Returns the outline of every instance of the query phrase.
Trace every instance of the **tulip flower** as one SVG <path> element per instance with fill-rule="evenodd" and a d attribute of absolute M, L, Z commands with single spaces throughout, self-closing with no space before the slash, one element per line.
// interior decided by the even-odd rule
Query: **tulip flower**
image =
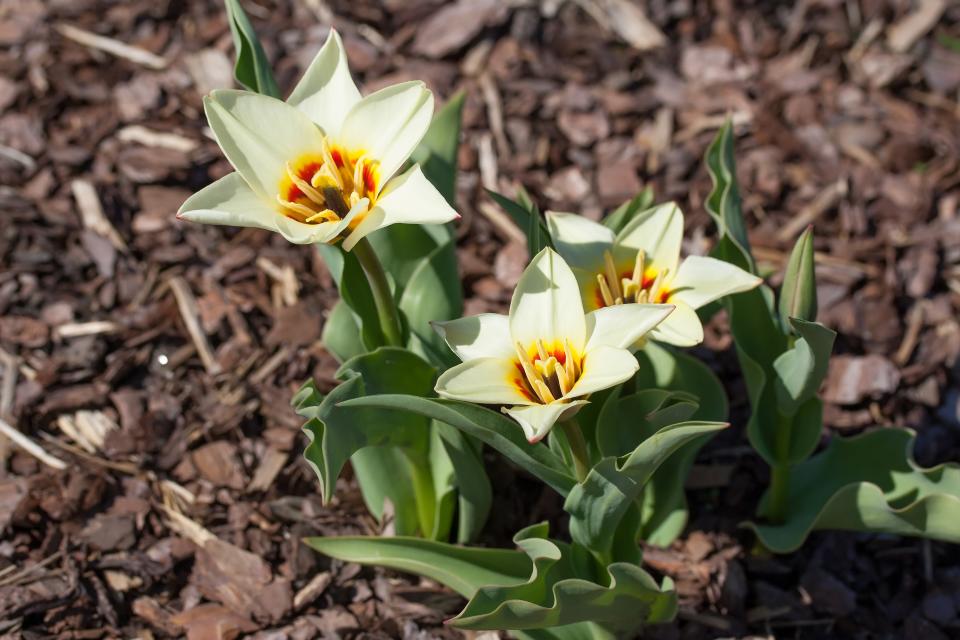
<path fill-rule="evenodd" d="M 296 244 L 343 242 L 343 249 L 350 251 L 368 233 L 395 223 L 443 223 L 459 217 L 416 164 L 400 175 L 395 175 L 427 132 L 433 112 L 433 94 L 419 81 L 392 85 L 362 98 L 350 75 L 342 42 L 334 30 L 286 102 L 247 91 L 217 90 L 204 99 L 205 113 L 218 143 L 236 170 L 188 198 L 178 213 L 179 218 L 211 224 L 255 227 L 275 231 Z"/>
<path fill-rule="evenodd" d="M 572 213 L 547 212 L 547 225 L 556 250 L 570 264 L 579 284 L 585 310 L 597 310 L 635 303 L 670 303 L 676 310 L 650 333 L 650 339 L 679 346 L 693 346 L 703 341 L 703 328 L 695 310 L 726 295 L 749 290 L 759 285 L 763 280 L 731 264 L 710 257 L 690 256 L 681 261 L 680 256 L 683 228 L 683 214 L 675 203 L 668 203 L 639 214 L 616 235 L 608 227 Z"/>
<path fill-rule="evenodd" d="M 513 295 L 509 315 L 485 314 L 433 324 L 462 362 L 445 372 L 437 380 L 436 391 L 442 397 L 483 404 L 502 405 L 504 412 L 516 420 L 531 443 L 541 440 L 556 422 L 571 418 L 593 393 L 620 384 L 633 376 L 639 366 L 628 347 L 666 318 L 673 309 L 670 305 L 640 304 L 605 307 L 585 314 L 576 279 L 570 268 L 556 252 L 548 248 L 538 254 L 524 272 Z"/>

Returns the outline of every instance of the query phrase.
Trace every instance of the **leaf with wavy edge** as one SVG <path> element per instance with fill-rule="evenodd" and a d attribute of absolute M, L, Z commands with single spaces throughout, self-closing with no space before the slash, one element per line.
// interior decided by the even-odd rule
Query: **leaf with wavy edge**
<path fill-rule="evenodd" d="M 774 552 L 787 553 L 800 547 L 811 531 L 828 529 L 878 532 L 924 537 L 960 543 L 960 464 L 946 464 L 928 469 L 917 467 L 910 454 L 915 433 L 907 429 L 886 428 L 847 438 L 834 438 L 825 450 L 793 468 L 790 482 L 788 519 L 782 526 L 749 522 L 743 525 L 755 531 L 763 544 Z M 768 493 L 761 502 L 761 510 L 769 498 Z"/>
<path fill-rule="evenodd" d="M 815 396 L 827 373 L 829 360 L 836 335 L 834 331 L 818 323 L 797 318 L 788 319 L 798 336 L 791 348 L 779 355 L 772 364 L 776 374 L 775 384 L 779 409 L 785 415 L 794 415 L 803 404 Z"/>
<path fill-rule="evenodd" d="M 639 444 L 633 452 L 620 458 L 609 457 L 602 460 L 593 467 L 583 482 L 575 486 L 567 497 L 564 508 L 571 515 L 569 524 L 571 536 L 575 541 L 597 554 L 600 559 L 616 559 L 611 557 L 618 526 L 626 513 L 640 495 L 646 483 L 657 468 L 684 444 L 695 438 L 727 427 L 728 423 L 702 422 L 684 422 L 664 427 Z"/>
<path fill-rule="evenodd" d="M 565 497 L 575 483 L 564 463 L 545 446 L 533 445 L 526 441 L 522 431 L 516 423 L 501 414 L 486 408 L 461 401 L 429 398 L 396 394 L 381 394 L 349 399 L 340 403 L 345 407 L 367 407 L 398 410 L 415 413 L 450 425 L 496 449 L 514 463 L 536 476 Z"/>
<path fill-rule="evenodd" d="M 738 265 L 756 275 L 756 267 L 751 251 L 741 209 L 736 173 L 733 145 L 734 132 L 732 122 L 729 118 L 720 129 L 708 148 L 705 159 L 708 171 L 713 183 L 713 188 L 704 204 L 707 211 L 715 221 L 720 239 L 717 247 L 725 254 L 722 258 Z"/>
<path fill-rule="evenodd" d="M 579 623 L 593 623 L 600 635 L 610 637 L 612 632 L 634 631 L 645 624 L 668 621 L 675 615 L 677 603 L 672 581 L 666 577 L 661 586 L 639 566 L 617 562 L 606 567 L 597 566 L 581 548 L 547 539 L 548 527 L 543 523 L 520 530 L 514 539 L 520 551 L 473 549 L 412 538 L 310 538 L 305 542 L 319 551 L 345 561 L 378 565 L 419 574 L 443 583 L 470 599 L 467 606 L 449 622 L 458 628 L 477 630 L 529 630 L 525 637 L 542 638 L 590 637 Z M 603 576 L 599 583 L 595 576 Z"/>
<path fill-rule="evenodd" d="M 371 408 L 345 407 L 342 401 L 348 398 L 391 390 L 400 390 L 427 394 L 432 392 L 436 370 L 412 352 L 397 348 L 380 348 L 373 352 L 353 358 L 342 365 L 336 375 L 345 381 L 323 398 L 313 382 L 308 380 L 295 396 L 292 403 L 297 413 L 308 420 L 303 427 L 311 442 L 303 454 L 321 480 L 324 501 L 331 499 L 335 481 L 347 460 L 356 452 L 366 447 L 388 445 L 411 447 L 426 453 L 429 434 L 427 419 L 413 415 L 379 411 Z M 395 375 L 398 370 L 403 372 L 402 376 Z"/>
<path fill-rule="evenodd" d="M 667 347 L 650 342 L 637 355 L 641 368 L 636 381 L 637 387 L 655 387 L 666 390 L 683 391 L 697 396 L 699 405 L 694 413 L 685 419 L 722 422 L 728 419 L 728 404 L 725 389 L 712 370 L 702 362 L 679 349 Z M 713 435 L 708 433 L 684 444 L 660 466 L 648 482 L 640 500 L 641 510 L 640 538 L 657 546 L 669 546 L 682 532 L 687 522 L 688 512 L 684 484 L 698 451 Z"/>

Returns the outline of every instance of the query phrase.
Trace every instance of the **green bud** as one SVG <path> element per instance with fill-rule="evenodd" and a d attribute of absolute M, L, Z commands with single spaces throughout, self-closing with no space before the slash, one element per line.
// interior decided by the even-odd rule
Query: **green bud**
<path fill-rule="evenodd" d="M 791 332 L 790 317 L 812 322 L 816 320 L 817 310 L 817 301 L 814 262 L 813 226 L 809 226 L 798 239 L 791 253 L 780 292 L 779 305 L 779 313 L 782 325 L 786 332 Z"/>

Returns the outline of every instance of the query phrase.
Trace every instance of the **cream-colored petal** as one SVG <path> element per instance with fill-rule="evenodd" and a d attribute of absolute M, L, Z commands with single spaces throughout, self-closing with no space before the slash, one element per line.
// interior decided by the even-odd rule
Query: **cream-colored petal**
<path fill-rule="evenodd" d="M 473 359 L 455 366 L 442 373 L 436 383 L 435 390 L 441 397 L 460 400 L 480 404 L 507 405 L 518 405 L 533 404 L 533 401 L 524 394 L 518 381 L 522 381 L 522 375 L 512 359 L 491 357 Z"/>
<path fill-rule="evenodd" d="M 266 202 L 251 189 L 236 171 L 221 178 L 189 197 L 180 208 L 177 214 L 178 218 L 194 222 L 217 225 L 229 225 L 245 227 L 252 227 L 276 231 L 276 218 L 280 216 L 275 207 Z"/>
<path fill-rule="evenodd" d="M 671 300 L 671 304 L 675 306 L 675 310 L 649 333 L 649 338 L 655 341 L 681 347 L 689 347 L 702 343 L 704 336 L 703 327 L 695 310 L 684 302 L 680 300 Z"/>
<path fill-rule="evenodd" d="M 282 179 L 286 174 L 286 163 L 294 161 L 304 155 L 322 148 L 323 136 L 319 128 L 300 110 L 274 98 L 245 91 L 217 90 L 204 100 L 205 111 L 210 125 L 222 150 L 253 191 L 266 200 L 275 200 Z"/>
<path fill-rule="evenodd" d="M 362 98 L 350 74 L 346 53 L 339 34 L 332 28 L 326 41 L 288 98 L 287 102 L 303 111 L 329 136 L 337 136 L 348 112 Z"/>
<path fill-rule="evenodd" d="M 434 102 L 433 95 L 421 81 L 411 81 L 387 87 L 361 99 L 347 114 L 336 142 L 353 151 L 363 151 L 380 163 L 380 180 L 389 180 L 408 158 L 425 134 L 432 118 Z"/>
<path fill-rule="evenodd" d="M 349 251 L 361 238 L 378 229 L 397 223 L 420 224 L 442 224 L 460 217 L 432 184 L 425 177 L 419 165 L 414 165 L 408 171 L 390 180 L 384 188 L 372 211 L 344 242 L 344 249 Z"/>
<path fill-rule="evenodd" d="M 583 396 L 615 386 L 631 378 L 640 367 L 636 359 L 627 349 L 603 346 L 587 351 L 582 366 L 582 374 L 565 398 L 574 398 Z"/>
<path fill-rule="evenodd" d="M 510 331 L 512 340 L 528 348 L 538 340 L 563 345 L 567 339 L 575 350 L 581 351 L 585 345 L 586 327 L 580 291 L 575 277 L 570 268 L 556 252 L 548 247 L 535 256 L 520 278 L 513 295 L 510 310 Z"/>
<path fill-rule="evenodd" d="M 645 253 L 647 264 L 659 270 L 668 269 L 670 274 L 676 274 L 680 255 L 684 224 L 682 212 L 675 203 L 671 202 L 655 207 L 636 216 L 617 236 L 617 244 L 630 249 L 633 253 L 642 249 Z"/>
<path fill-rule="evenodd" d="M 675 278 L 670 281 L 671 302 L 675 299 L 683 302 L 696 309 L 727 295 L 750 290 L 762 283 L 762 279 L 730 263 L 709 257 L 699 256 L 689 256 L 681 264 Z"/>
<path fill-rule="evenodd" d="M 488 313 L 444 322 L 432 322 L 432 326 L 447 343 L 453 352 L 464 362 L 480 358 L 491 357 L 510 359 L 515 358 L 515 349 L 510 340 L 509 317 L 501 314 Z"/>
<path fill-rule="evenodd" d="M 558 421 L 572 418 L 587 401 L 583 400 L 574 400 L 572 401 L 560 401 L 545 405 L 541 404 L 524 406 L 515 406 L 504 410 L 504 412 L 518 422 L 530 444 L 536 443 L 544 438 Z"/>
<path fill-rule="evenodd" d="M 555 249 L 573 269 L 593 270 L 599 272 L 603 267 L 603 255 L 605 251 L 611 251 L 614 243 L 614 234 L 612 230 L 603 225 L 576 214 L 547 211 L 545 215 L 548 228 Z"/>
<path fill-rule="evenodd" d="M 234 172 L 213 183 L 192 196 L 180 207 L 177 217 L 190 221 L 209 224 L 242 226 L 260 228 L 279 233 L 294 244 L 310 244 L 329 241 L 337 225 L 331 222 L 310 225 L 288 218 L 280 213 L 275 205 L 266 202 L 250 189 L 238 172 Z"/>
<path fill-rule="evenodd" d="M 621 304 L 602 308 L 587 314 L 587 338 L 586 349 L 588 353 L 599 346 L 625 349 L 634 344 L 670 316 L 674 310 L 674 305 L 652 304 Z"/>

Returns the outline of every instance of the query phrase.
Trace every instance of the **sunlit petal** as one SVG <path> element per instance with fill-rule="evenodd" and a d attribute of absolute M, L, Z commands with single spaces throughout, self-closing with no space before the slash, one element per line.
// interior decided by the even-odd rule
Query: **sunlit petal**
<path fill-rule="evenodd" d="M 458 357 L 465 362 L 479 358 L 492 357 L 511 359 L 515 357 L 515 349 L 510 339 L 509 319 L 506 315 L 487 313 L 443 322 L 435 322 L 431 324 L 439 335 L 443 338 Z"/>
<path fill-rule="evenodd" d="M 586 349 L 587 353 L 598 347 L 613 347 L 625 350 L 670 316 L 674 309 L 674 305 L 650 304 L 622 304 L 602 308 L 588 313 L 586 317 L 588 335 Z"/>
<path fill-rule="evenodd" d="M 673 312 L 650 332 L 649 338 L 658 342 L 666 343 L 681 347 L 689 347 L 702 343 L 704 336 L 703 327 L 695 310 L 683 301 L 673 299 L 670 303 L 676 307 Z"/>
<path fill-rule="evenodd" d="M 458 215 L 434 186 L 425 177 L 419 165 L 414 165 L 408 171 L 389 181 L 368 217 L 353 232 L 344 242 L 344 249 L 349 251 L 361 238 L 378 229 L 397 223 L 424 224 L 441 224 L 456 219 Z"/>
<path fill-rule="evenodd" d="M 529 442 L 536 443 L 543 439 L 549 432 L 557 421 L 573 417 L 580 408 L 588 402 L 584 400 L 572 400 L 574 401 L 556 402 L 545 405 L 515 406 L 504 410 L 506 414 L 518 422 Z"/>
<path fill-rule="evenodd" d="M 568 339 L 576 350 L 581 350 L 585 344 L 586 326 L 580 292 L 575 276 L 569 267 L 557 253 L 548 248 L 536 255 L 521 277 L 514 292 L 510 309 L 510 330 L 513 342 L 528 346 L 539 340 L 562 343 Z"/>
<path fill-rule="evenodd" d="M 598 270 L 603 267 L 603 252 L 611 250 L 614 242 L 614 234 L 612 230 L 603 225 L 577 214 L 546 211 L 546 221 L 553 244 L 557 251 L 573 269 Z"/>
<path fill-rule="evenodd" d="M 288 98 L 287 102 L 303 111 L 328 135 L 335 136 L 339 133 L 347 113 L 360 99 L 360 93 L 351 77 L 344 48 L 340 36 L 335 30 L 331 30 L 326 41 Z"/>
<path fill-rule="evenodd" d="M 276 207 L 266 202 L 252 190 L 237 172 L 233 172 L 214 182 L 193 195 L 180 207 L 176 217 L 193 222 L 220 225 L 230 225 L 252 227 L 276 231 L 275 219 L 278 215 Z"/>
<path fill-rule="evenodd" d="M 658 270 L 669 269 L 670 274 L 676 274 L 680 255 L 683 232 L 683 215 L 676 203 L 670 202 L 655 207 L 635 217 L 617 236 L 617 243 L 634 251 L 643 250 L 648 264 Z"/>
<path fill-rule="evenodd" d="M 420 81 L 411 81 L 387 87 L 363 98 L 350 110 L 345 119 L 337 141 L 350 149 L 363 151 L 380 162 L 381 180 L 388 180 L 409 157 L 426 132 L 432 118 L 434 101 L 432 93 Z"/>
<path fill-rule="evenodd" d="M 583 362 L 582 373 L 576 384 L 565 397 L 571 398 L 580 397 L 615 386 L 631 378 L 640 367 L 636 359 L 627 349 L 601 346 L 587 352 Z"/>
<path fill-rule="evenodd" d="M 727 295 L 747 291 L 759 285 L 762 279 L 730 263 L 705 256 L 691 256 L 686 258 L 680 266 L 676 276 L 670 283 L 671 294 L 670 301 L 679 300 L 696 309 Z"/>
<path fill-rule="evenodd" d="M 216 138 L 222 150 L 253 191 L 267 201 L 275 199 L 278 187 L 286 171 L 286 162 L 323 147 L 323 136 L 319 128 L 301 111 L 277 99 L 245 91 L 217 90 L 204 100 L 206 115 Z"/>
<path fill-rule="evenodd" d="M 522 386 L 517 383 L 523 379 L 513 360 L 505 358 L 486 357 L 474 359 L 455 366 L 442 373 L 437 381 L 435 390 L 441 397 L 466 401 L 481 404 L 506 405 L 519 405 L 534 404 L 532 400 L 521 391 Z"/>

